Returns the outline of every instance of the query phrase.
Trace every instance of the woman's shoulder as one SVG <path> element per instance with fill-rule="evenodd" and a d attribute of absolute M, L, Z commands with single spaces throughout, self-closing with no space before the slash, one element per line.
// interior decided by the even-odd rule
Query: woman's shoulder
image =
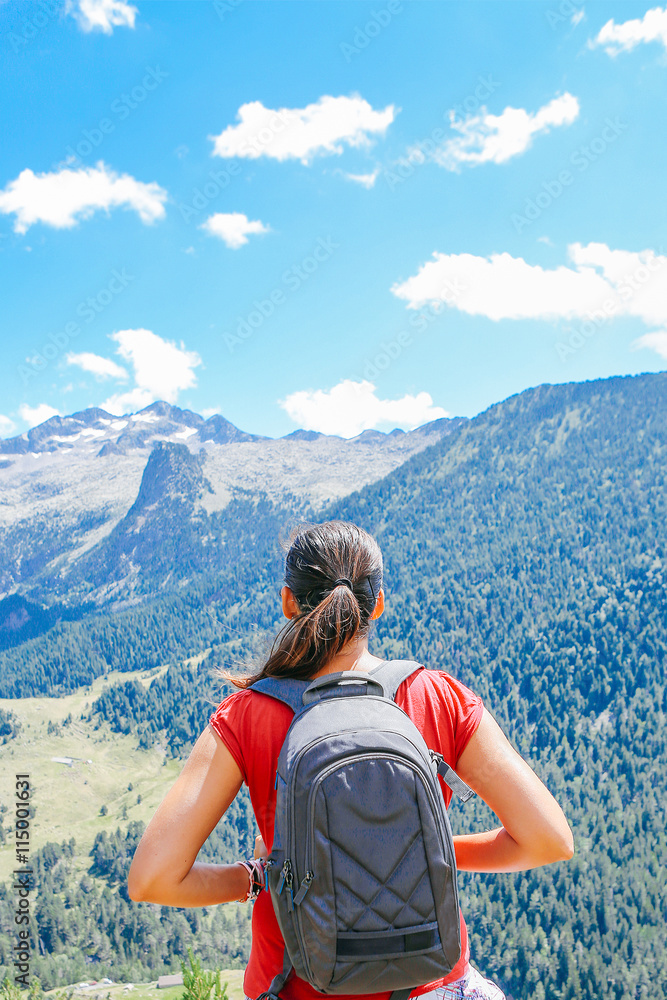
<path fill-rule="evenodd" d="M 223 719 L 229 723 L 234 722 L 248 721 L 259 712 L 265 721 L 268 713 L 282 716 L 286 712 L 291 714 L 289 709 L 281 702 L 258 691 L 253 691 L 252 687 L 234 690 L 221 700 L 210 719 Z"/>
<path fill-rule="evenodd" d="M 423 667 L 425 668 L 412 675 L 397 692 L 397 702 L 405 708 L 421 713 L 448 716 L 455 729 L 465 720 L 478 724 L 483 712 L 483 702 L 480 696 L 458 678 L 444 670 Z"/>
<path fill-rule="evenodd" d="M 411 676 L 397 694 L 397 702 L 414 721 L 429 745 L 439 750 L 453 767 L 480 723 L 484 709 L 482 699 L 465 684 L 444 670 L 426 668 Z"/>
<path fill-rule="evenodd" d="M 469 687 L 459 679 L 445 670 L 429 667 L 419 663 L 423 668 L 412 675 L 406 683 L 416 691 L 421 690 L 438 694 L 442 696 L 452 696 L 458 698 L 478 700 L 479 696 Z"/>
<path fill-rule="evenodd" d="M 251 688 L 236 688 L 224 695 L 218 705 L 218 709 L 225 705 L 228 706 L 234 706 L 248 699 L 251 693 Z"/>

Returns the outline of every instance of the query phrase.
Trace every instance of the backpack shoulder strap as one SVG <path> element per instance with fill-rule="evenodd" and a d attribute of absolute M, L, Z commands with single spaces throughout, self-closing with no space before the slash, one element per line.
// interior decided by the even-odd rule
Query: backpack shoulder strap
<path fill-rule="evenodd" d="M 250 690 L 260 692 L 284 703 L 296 713 L 303 708 L 303 693 L 313 681 L 287 678 L 266 677 L 256 682 L 251 686 Z M 405 679 L 424 667 L 416 661 L 402 660 L 390 660 L 381 664 L 372 671 L 373 678 L 381 683 L 387 698 L 393 700 L 400 685 Z"/>
<path fill-rule="evenodd" d="M 386 698 L 394 700 L 397 691 L 403 681 L 419 670 L 424 669 L 423 665 L 415 661 L 405 660 L 390 660 L 381 664 L 372 671 L 373 678 L 382 684 Z"/>
<path fill-rule="evenodd" d="M 269 696 L 286 704 L 295 714 L 303 708 L 303 693 L 311 682 L 307 680 L 302 680 L 291 678 L 266 677 L 254 683 L 250 689 Z"/>

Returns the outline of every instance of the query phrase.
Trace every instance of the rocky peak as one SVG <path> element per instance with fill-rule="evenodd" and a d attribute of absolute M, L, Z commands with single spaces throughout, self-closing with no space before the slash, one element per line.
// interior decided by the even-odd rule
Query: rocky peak
<path fill-rule="evenodd" d="M 128 513 L 128 518 L 169 501 L 193 504 L 206 492 L 213 492 L 211 485 L 203 474 L 204 454 L 193 454 L 186 445 L 165 441 L 158 441 L 151 452 L 144 470 L 137 499 Z"/>

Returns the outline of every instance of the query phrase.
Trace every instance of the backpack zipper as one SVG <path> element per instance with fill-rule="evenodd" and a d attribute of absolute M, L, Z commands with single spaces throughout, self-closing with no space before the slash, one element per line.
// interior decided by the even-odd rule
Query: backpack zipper
<path fill-rule="evenodd" d="M 266 891 L 268 892 L 270 888 L 269 885 L 269 870 L 273 867 L 275 863 L 273 859 L 270 858 L 266 860 L 264 868 L 264 886 Z"/>
<path fill-rule="evenodd" d="M 314 879 L 314 874 L 311 870 L 307 870 L 303 880 L 302 881 L 299 889 L 293 901 L 295 906 L 300 905 L 305 897 L 311 884 Z"/>
<path fill-rule="evenodd" d="M 289 858 L 285 860 L 281 870 L 281 875 L 277 889 L 277 895 L 281 894 L 285 885 L 289 893 L 287 900 L 287 910 L 292 913 L 293 905 L 293 878 L 291 862 Z"/>

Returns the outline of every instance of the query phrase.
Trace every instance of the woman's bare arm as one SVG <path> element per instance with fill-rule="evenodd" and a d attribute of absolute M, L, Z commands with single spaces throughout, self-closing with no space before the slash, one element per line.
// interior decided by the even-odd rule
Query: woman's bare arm
<path fill-rule="evenodd" d="M 198 852 L 240 789 L 243 777 L 229 750 L 209 725 L 199 737 L 180 775 L 161 803 L 145 831 L 135 853 L 128 876 L 128 893 L 133 900 L 153 902 L 176 907 L 204 906 L 241 899 L 247 893 L 249 882 L 248 872 L 240 864 L 222 865 L 195 862 Z"/>
<path fill-rule="evenodd" d="M 560 807 L 546 787 L 523 759 L 513 748 L 489 712 L 485 709 L 481 722 L 458 761 L 456 772 L 486 802 L 502 823 L 502 827 L 488 832 L 454 837 L 457 865 L 461 870 L 493 872 L 503 872 L 524 870 L 571 858 L 574 852 L 572 831 Z"/>

